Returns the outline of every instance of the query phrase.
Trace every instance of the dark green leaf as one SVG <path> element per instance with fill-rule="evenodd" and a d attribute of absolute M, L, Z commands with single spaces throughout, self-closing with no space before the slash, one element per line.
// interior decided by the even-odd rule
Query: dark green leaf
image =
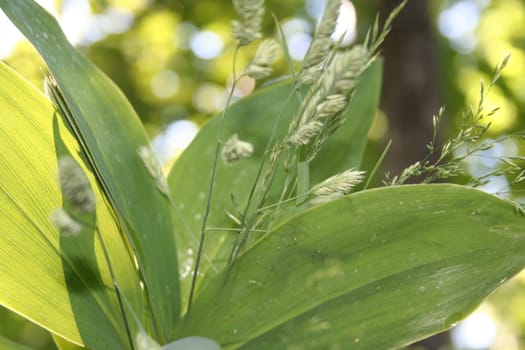
<path fill-rule="evenodd" d="M 399 347 L 451 327 L 470 312 L 499 285 L 525 267 L 525 218 L 515 212 L 513 204 L 474 189 L 452 185 L 414 185 L 363 191 L 306 211 L 278 227 L 255 244 L 230 267 L 203 286 L 190 311 L 177 329 L 179 336 L 198 335 L 218 340 L 225 349 L 279 349 L 286 348 L 319 349 L 325 348 L 388 349 Z"/>

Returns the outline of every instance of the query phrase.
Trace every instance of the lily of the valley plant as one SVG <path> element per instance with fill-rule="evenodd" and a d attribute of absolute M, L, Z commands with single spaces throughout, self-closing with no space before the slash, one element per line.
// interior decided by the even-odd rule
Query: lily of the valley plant
<path fill-rule="evenodd" d="M 45 95 L 4 64 L 0 64 L 0 217 L 0 304 L 51 331 L 60 349 L 72 346 L 94 349 L 394 349 L 451 327 L 475 308 L 487 295 L 525 266 L 525 221 L 515 203 L 472 188 L 486 179 L 472 179 L 469 186 L 429 183 L 463 174 L 462 160 L 493 145 L 482 140 L 488 124 L 482 101 L 488 91 L 482 90 L 480 106 L 465 113 L 461 133 L 442 144 L 430 139 L 428 158 L 385 180 L 386 187 L 369 189 L 378 167 L 363 170 L 361 161 L 379 98 L 381 74 L 380 46 L 401 6 L 394 11 L 381 29 L 376 21 L 363 43 L 345 49 L 332 36 L 341 2 L 329 0 L 300 70 L 290 65 L 290 78 L 263 88 L 246 98 L 230 103 L 238 80 L 247 76 L 260 82 L 272 75 L 272 65 L 279 56 L 289 58 L 283 35 L 265 39 L 261 30 L 265 12 L 263 0 L 233 0 L 238 17 L 232 23 L 237 52 L 257 45 L 252 61 L 234 76 L 226 109 L 204 126 L 165 178 L 138 116 L 116 86 L 67 42 L 55 19 L 31 0 L 0 0 L 0 8 L 41 53 L 49 71 Z M 518 159 L 508 159 L 502 172 L 517 181 L 524 177 Z M 403 185 L 412 175 L 423 179 L 423 185 Z M 436 131 L 444 111 L 440 111 L 434 119 Z M 496 78 L 505 64 L 496 69 Z"/>

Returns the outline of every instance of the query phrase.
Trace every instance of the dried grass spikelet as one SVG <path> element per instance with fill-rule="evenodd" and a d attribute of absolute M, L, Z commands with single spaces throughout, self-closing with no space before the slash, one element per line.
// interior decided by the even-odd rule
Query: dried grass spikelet
<path fill-rule="evenodd" d="M 239 140 L 237 134 L 233 134 L 225 143 L 222 149 L 221 155 L 223 160 L 226 165 L 229 165 L 243 158 L 250 157 L 253 152 L 253 146 L 251 143 Z"/>
<path fill-rule="evenodd" d="M 323 181 L 315 186 L 311 189 L 311 193 L 317 196 L 341 196 L 350 193 L 353 188 L 357 185 L 363 181 L 365 172 L 350 169 L 338 174 L 333 176 Z"/>
<path fill-rule="evenodd" d="M 363 46 L 356 46 L 349 50 L 335 54 L 316 84 L 312 86 L 290 128 L 288 142 L 298 145 L 304 145 L 317 142 L 311 154 L 315 154 L 315 148 L 320 146 L 325 137 L 333 132 L 345 121 L 343 112 L 348 104 L 358 79 L 365 68 L 369 59 L 369 52 Z M 308 138 L 301 137 L 308 134 Z M 318 127 L 320 122 L 323 128 Z M 295 142 L 302 139 L 301 143 Z"/>
<path fill-rule="evenodd" d="M 137 149 L 137 153 L 141 159 L 149 173 L 154 180 L 157 188 L 161 193 L 167 197 L 170 195 L 169 189 L 166 178 L 163 173 L 159 162 L 151 147 L 147 146 L 141 146 Z"/>
<path fill-rule="evenodd" d="M 290 136 L 288 140 L 291 144 L 299 146 L 303 145 L 307 145 L 314 136 L 319 135 L 323 128 L 323 123 L 316 121 L 312 121 L 300 127 L 294 134 Z"/>
<path fill-rule="evenodd" d="M 367 66 L 367 62 L 370 58 L 370 52 L 363 46 L 358 45 L 340 55 L 337 55 L 332 64 L 337 75 L 337 77 L 334 82 L 335 86 L 334 87 L 336 93 L 347 94 L 354 89 L 358 78 Z"/>
<path fill-rule="evenodd" d="M 344 111 L 350 100 L 354 91 L 358 80 L 362 73 L 366 68 L 370 58 L 369 50 L 362 46 L 354 46 L 353 48 L 335 56 L 330 69 L 333 73 L 333 77 L 328 77 L 325 84 L 331 86 L 327 89 L 328 93 L 322 102 L 317 106 L 316 117 L 326 120 L 327 133 L 329 134 L 335 131 L 344 121 Z"/>
<path fill-rule="evenodd" d="M 262 37 L 261 29 L 263 14 L 264 16 L 264 0 L 233 0 L 234 8 L 240 19 L 232 21 L 232 27 L 233 35 L 238 41 L 238 46 L 245 46 Z"/>
<path fill-rule="evenodd" d="M 277 59 L 279 46 L 275 40 L 271 39 L 267 39 L 262 42 L 259 46 L 253 59 L 248 65 L 245 69 L 244 74 L 256 80 L 265 78 L 269 76 L 272 72 L 272 68 L 270 67 L 275 61 Z"/>
<path fill-rule="evenodd" d="M 347 101 L 347 97 L 343 95 L 339 94 L 334 94 L 326 97 L 327 98 L 320 103 L 316 108 L 317 118 L 322 119 L 330 116 L 340 112 L 346 107 Z"/>
<path fill-rule="evenodd" d="M 96 205 L 95 198 L 86 175 L 76 161 L 70 156 L 63 156 L 58 159 L 58 180 L 63 196 L 72 206 L 76 210 L 81 213 L 91 213 L 95 211 Z"/>
<path fill-rule="evenodd" d="M 78 222 L 71 217 L 64 209 L 60 208 L 53 211 L 50 219 L 53 224 L 59 231 L 62 236 L 66 237 L 75 236 L 79 235 L 82 230 L 83 225 Z"/>
<path fill-rule="evenodd" d="M 331 36 L 335 29 L 341 4 L 341 0 L 328 0 L 321 20 L 316 31 L 311 44 L 305 56 L 302 69 L 298 77 L 299 81 L 304 84 L 311 84 L 315 82 L 321 73 L 320 66 L 329 54 L 333 44 Z"/>

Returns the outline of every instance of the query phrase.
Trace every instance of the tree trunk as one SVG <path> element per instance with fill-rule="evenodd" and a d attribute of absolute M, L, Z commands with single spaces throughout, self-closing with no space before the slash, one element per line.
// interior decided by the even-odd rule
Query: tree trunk
<path fill-rule="evenodd" d="M 393 142 L 386 164 L 392 174 L 397 174 L 409 165 L 421 159 L 427 155 L 426 145 L 432 138 L 432 117 L 439 107 L 439 81 L 437 49 L 437 44 L 428 10 L 428 0 L 408 1 L 406 6 L 395 20 L 392 29 L 383 46 L 382 54 L 385 58 L 385 66 L 381 106 L 389 121 L 389 136 Z M 381 0 L 380 7 L 380 12 L 385 18 L 402 0 Z"/>
<path fill-rule="evenodd" d="M 432 137 L 432 117 L 437 111 L 440 105 L 439 90 L 439 76 L 437 48 L 437 42 L 434 33 L 434 27 L 429 15 L 428 0 L 414 0 L 409 2 L 394 22 L 392 29 L 383 46 L 382 54 L 385 58 L 384 75 L 381 107 L 388 117 L 389 125 L 389 136 L 392 140 L 392 146 L 386 161 L 387 168 L 393 175 L 398 174 L 409 165 L 424 158 L 428 153 L 426 146 Z M 438 350 L 446 349 L 449 342 L 448 333 L 442 333 L 413 345 L 410 349 Z M 402 0 L 380 0 L 380 12 L 385 18 Z"/>

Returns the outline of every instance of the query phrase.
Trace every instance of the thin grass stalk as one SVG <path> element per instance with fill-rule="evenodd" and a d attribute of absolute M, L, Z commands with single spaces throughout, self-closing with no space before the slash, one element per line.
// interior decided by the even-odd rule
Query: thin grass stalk
<path fill-rule="evenodd" d="M 222 136 L 226 114 L 235 90 L 237 83 L 236 71 L 235 68 L 237 55 L 240 47 L 238 44 L 234 50 L 233 61 L 233 83 L 227 98 L 226 105 L 221 116 L 219 128 L 218 132 L 218 136 L 212 168 L 207 198 L 206 205 L 200 232 L 200 237 L 196 260 L 194 266 L 188 302 L 187 312 L 189 312 L 193 301 L 200 263 L 203 252 L 206 235 L 206 228 L 211 206 L 213 191 L 215 183 L 215 178 L 217 170 L 218 160 L 219 159 L 222 142 Z"/>

